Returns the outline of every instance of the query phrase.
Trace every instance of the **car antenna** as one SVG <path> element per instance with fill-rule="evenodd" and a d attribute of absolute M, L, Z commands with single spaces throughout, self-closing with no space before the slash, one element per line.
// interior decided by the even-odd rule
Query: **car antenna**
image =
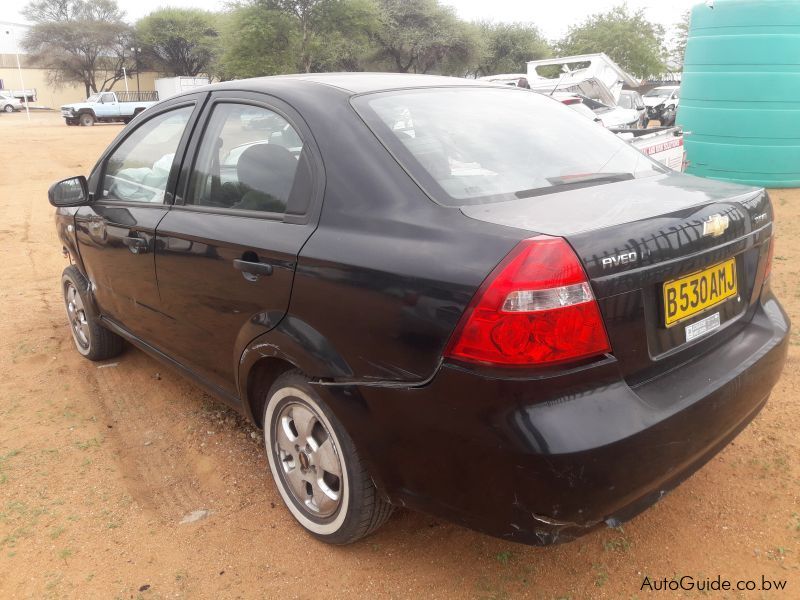
<path fill-rule="evenodd" d="M 569 73 L 569 69 L 566 64 L 562 66 L 562 70 L 561 68 L 562 73 L 558 79 L 555 86 L 551 91 L 549 95 L 550 96 L 552 97 L 554 93 L 557 89 L 561 82 L 564 76 L 568 73 Z"/>

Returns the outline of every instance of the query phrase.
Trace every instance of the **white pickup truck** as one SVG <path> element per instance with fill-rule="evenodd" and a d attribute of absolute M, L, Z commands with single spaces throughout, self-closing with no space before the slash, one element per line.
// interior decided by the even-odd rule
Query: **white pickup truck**
<path fill-rule="evenodd" d="M 645 129 L 617 129 L 611 128 L 617 135 L 651 158 L 676 171 L 683 171 L 685 167 L 685 156 L 683 138 L 683 133 L 680 127 L 672 126 L 664 126 Z"/>
<path fill-rule="evenodd" d="M 85 102 L 68 104 L 61 107 L 61 114 L 67 125 L 91 126 L 98 122 L 118 122 L 127 123 L 144 110 L 157 103 L 158 99 L 158 92 L 102 92 L 91 95 Z"/>

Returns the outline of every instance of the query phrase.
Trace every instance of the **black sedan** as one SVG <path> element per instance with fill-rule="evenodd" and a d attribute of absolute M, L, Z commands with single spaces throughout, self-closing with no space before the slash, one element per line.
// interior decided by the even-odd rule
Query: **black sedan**
<path fill-rule="evenodd" d="M 272 476 L 291 514 L 312 534 L 330 543 L 352 543 L 383 524 L 394 506 L 412 507 L 503 538 L 539 545 L 568 540 L 602 524 L 617 525 L 655 502 L 729 443 L 763 407 L 784 365 L 790 323 L 770 288 L 774 214 L 766 191 L 673 173 L 554 99 L 522 89 L 440 77 L 381 74 L 329 74 L 267 78 L 218 84 L 161 102 L 136 118 L 106 150 L 89 176 L 63 180 L 50 189 L 60 240 L 71 263 L 61 278 L 66 310 L 77 350 L 90 360 L 107 360 L 122 351 L 124 339 L 185 373 L 262 428 Z"/>

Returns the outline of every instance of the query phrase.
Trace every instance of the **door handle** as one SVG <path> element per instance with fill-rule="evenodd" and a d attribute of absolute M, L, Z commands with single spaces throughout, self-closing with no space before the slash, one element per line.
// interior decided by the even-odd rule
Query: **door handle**
<path fill-rule="evenodd" d="M 234 268 L 242 272 L 244 277 L 249 281 L 255 281 L 259 275 L 263 275 L 268 276 L 272 274 L 273 268 L 271 264 L 255 261 L 248 261 L 240 259 L 234 259 L 233 264 Z"/>
<path fill-rule="evenodd" d="M 141 238 L 128 236 L 122 238 L 122 241 L 125 246 L 127 246 L 130 251 L 135 254 L 146 252 L 148 245 L 146 240 Z"/>

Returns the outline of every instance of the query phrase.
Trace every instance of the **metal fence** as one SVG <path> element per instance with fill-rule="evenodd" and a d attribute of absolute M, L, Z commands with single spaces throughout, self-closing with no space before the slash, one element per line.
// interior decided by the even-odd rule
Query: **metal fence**
<path fill-rule="evenodd" d="M 159 99 L 157 91 L 115 91 L 116 95 L 119 102 L 137 102 L 158 101 Z"/>

